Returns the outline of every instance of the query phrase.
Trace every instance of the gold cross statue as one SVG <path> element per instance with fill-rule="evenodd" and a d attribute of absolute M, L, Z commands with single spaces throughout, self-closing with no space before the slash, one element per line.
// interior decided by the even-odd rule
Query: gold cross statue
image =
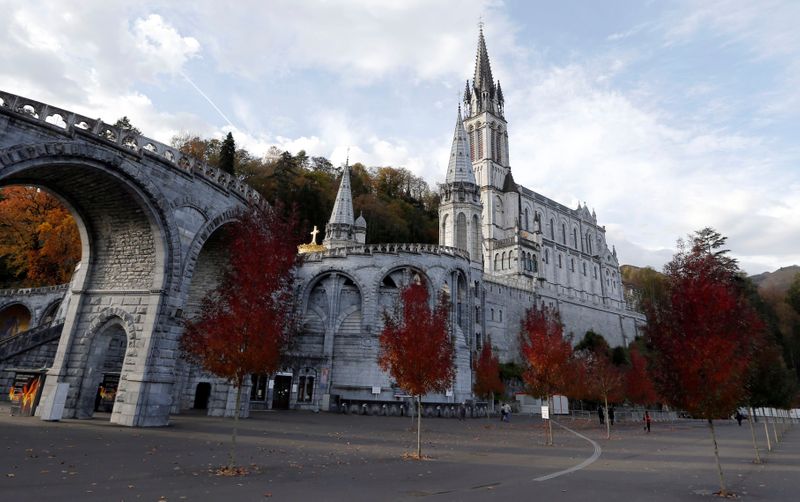
<path fill-rule="evenodd" d="M 312 240 L 311 244 L 313 245 L 317 245 L 316 241 L 316 237 L 319 232 L 316 225 L 315 225 L 312 232 L 310 233 L 312 236 Z"/>

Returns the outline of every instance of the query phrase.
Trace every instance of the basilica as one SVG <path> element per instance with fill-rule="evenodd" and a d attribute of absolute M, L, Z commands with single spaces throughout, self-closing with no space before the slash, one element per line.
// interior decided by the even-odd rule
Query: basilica
<path fill-rule="evenodd" d="M 391 403 L 404 394 L 376 364 L 383 313 L 394 306 L 401 288 L 413 280 L 426 284 L 431 292 L 446 291 L 452 304 L 451 327 L 456 344 L 456 378 L 452 388 L 442 395 L 430 395 L 423 399 L 433 403 L 461 402 L 472 398 L 473 364 L 483 344 L 490 343 L 503 362 L 517 360 L 520 321 L 532 304 L 548 305 L 559 310 L 567 332 L 579 338 L 589 329 L 603 335 L 612 346 L 629 344 L 644 321 L 643 315 L 630 309 L 624 300 L 616 251 L 606 241 L 605 229 L 585 204 L 573 209 L 514 182 L 510 160 L 510 148 L 502 88 L 493 78 L 484 35 L 480 30 L 473 78 L 465 87 L 463 109 L 457 112 L 445 183 L 440 187 L 439 244 L 364 244 L 369 222 L 354 216 L 349 171 L 345 166 L 322 244 L 300 246 L 307 256 L 299 274 L 302 330 L 289 367 L 281 375 L 253 378 L 252 406 L 322 409 L 336 409 L 340 402 Z"/>

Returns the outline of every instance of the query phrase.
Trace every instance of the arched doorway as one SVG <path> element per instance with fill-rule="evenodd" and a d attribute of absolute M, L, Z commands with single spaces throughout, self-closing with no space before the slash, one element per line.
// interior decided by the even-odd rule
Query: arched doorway
<path fill-rule="evenodd" d="M 120 388 L 120 383 L 128 342 L 128 337 L 121 319 L 113 317 L 94 333 L 91 342 L 90 350 L 86 363 L 83 381 L 75 415 L 79 418 L 91 418 L 97 413 L 109 414 L 107 419 L 114 410 Z"/>

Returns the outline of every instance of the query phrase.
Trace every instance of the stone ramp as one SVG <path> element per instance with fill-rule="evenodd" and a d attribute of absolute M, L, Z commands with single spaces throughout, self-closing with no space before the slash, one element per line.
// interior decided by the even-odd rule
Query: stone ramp
<path fill-rule="evenodd" d="M 37 327 L 4 339 L 0 340 L 0 362 L 4 362 L 17 356 L 21 356 L 26 352 L 36 349 L 41 346 L 48 343 L 59 339 L 64 325 L 63 323 Z"/>

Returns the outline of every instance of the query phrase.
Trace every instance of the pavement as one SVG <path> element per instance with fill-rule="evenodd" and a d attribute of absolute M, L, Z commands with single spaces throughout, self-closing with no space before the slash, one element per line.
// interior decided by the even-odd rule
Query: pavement
<path fill-rule="evenodd" d="M 484 419 L 423 419 L 423 461 L 408 458 L 415 449 L 416 434 L 409 418 L 358 416 L 303 412 L 254 412 L 252 418 L 240 421 L 236 463 L 250 469 L 245 476 L 221 476 L 216 471 L 227 462 L 232 420 L 188 414 L 174 416 L 170 427 L 148 429 L 119 427 L 108 422 L 109 416 L 98 414 L 94 419 L 43 422 L 36 418 L 9 416 L 8 409 L 0 406 L 0 501 L 80 501 L 279 500 L 530 500 L 644 501 L 713 500 L 719 485 L 709 429 L 703 421 L 656 422 L 648 435 L 639 424 L 616 424 L 609 439 L 598 423 L 561 418 L 554 423 L 555 446 L 545 446 L 544 423 L 537 418 L 514 416 L 510 423 Z M 743 500 L 791 501 L 800 499 L 800 427 L 790 428 L 768 454 L 762 424 L 755 430 L 765 463 L 756 466 L 750 430 L 746 422 L 740 427 L 733 421 L 715 422 L 727 486 Z"/>

